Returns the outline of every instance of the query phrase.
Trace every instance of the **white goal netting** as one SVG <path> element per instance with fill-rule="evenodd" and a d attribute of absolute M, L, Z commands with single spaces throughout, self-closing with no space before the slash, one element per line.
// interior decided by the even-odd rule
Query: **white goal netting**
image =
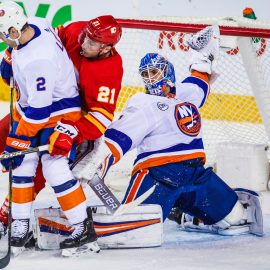
<path fill-rule="evenodd" d="M 203 125 L 204 142 L 207 156 L 207 165 L 214 165 L 216 160 L 216 145 L 221 142 L 233 142 L 268 145 L 269 125 L 265 122 L 270 115 L 270 82 L 270 45 L 268 37 L 270 37 L 270 23 L 240 18 L 223 19 L 219 18 L 207 19 L 196 18 L 168 19 L 164 21 L 191 23 L 191 31 L 195 32 L 196 25 L 192 29 L 192 24 L 214 24 L 225 25 L 233 27 L 244 25 L 250 28 L 254 28 L 254 33 L 257 28 L 265 29 L 266 37 L 239 37 L 238 33 L 242 34 L 244 28 L 235 28 L 230 37 L 222 35 L 220 56 L 215 65 L 215 71 L 220 75 L 211 86 L 211 93 L 206 104 L 201 110 Z M 170 24 L 165 24 L 162 30 L 151 30 L 146 28 L 138 22 L 136 28 L 123 28 L 123 36 L 117 47 L 123 58 L 124 68 L 124 76 L 122 84 L 122 89 L 118 102 L 117 111 L 121 112 L 128 98 L 138 91 L 144 91 L 143 84 L 138 73 L 138 67 L 141 59 L 147 52 L 156 52 L 164 56 L 174 65 L 176 73 L 176 79 L 181 80 L 189 74 L 188 68 L 190 55 L 189 48 L 184 42 L 184 36 L 188 33 L 181 31 L 170 30 Z M 126 159 L 112 170 L 118 177 L 127 177 L 132 165 L 133 156 Z M 244 35 L 255 35 L 250 31 Z M 221 27 L 221 33 L 225 31 Z M 159 25 L 161 21 L 155 23 Z M 245 45 L 241 45 L 242 40 Z M 108 175 L 108 177 L 116 178 Z"/>

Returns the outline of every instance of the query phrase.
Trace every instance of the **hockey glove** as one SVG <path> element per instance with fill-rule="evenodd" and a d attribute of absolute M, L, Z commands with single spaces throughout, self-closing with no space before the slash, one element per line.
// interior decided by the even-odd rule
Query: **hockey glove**
<path fill-rule="evenodd" d="M 4 82 L 9 85 L 10 83 L 10 79 L 13 75 L 12 68 L 12 64 L 11 53 L 13 49 L 14 48 L 8 47 L 5 52 L 4 56 L 1 62 L 0 69 L 1 75 Z"/>
<path fill-rule="evenodd" d="M 75 123 L 71 121 L 65 120 L 61 120 L 61 122 L 59 121 L 54 129 L 54 133 L 50 136 L 49 141 L 49 152 L 52 156 L 57 155 L 68 156 L 70 151 L 71 151 L 72 147 L 74 141 L 78 135 L 79 131 L 78 130 L 75 126 Z"/>
<path fill-rule="evenodd" d="M 208 26 L 195 34 L 191 36 L 187 39 L 187 43 L 190 47 L 192 52 L 190 62 L 190 70 L 194 70 L 205 73 L 212 74 L 212 64 L 213 60 L 217 58 L 219 54 L 220 42 L 220 34 L 218 26 Z"/>
<path fill-rule="evenodd" d="M 15 134 L 9 134 L 6 141 L 6 145 L 4 149 L 4 153 L 6 154 L 28 149 L 30 147 L 36 146 L 35 145 L 35 143 L 29 137 L 25 136 L 19 136 Z M 14 169 L 20 166 L 23 161 L 24 157 L 24 155 L 15 157 L 9 159 L 1 160 L 1 163 L 4 168 L 4 170 L 8 171 L 11 164 L 12 168 L 13 169 Z"/>

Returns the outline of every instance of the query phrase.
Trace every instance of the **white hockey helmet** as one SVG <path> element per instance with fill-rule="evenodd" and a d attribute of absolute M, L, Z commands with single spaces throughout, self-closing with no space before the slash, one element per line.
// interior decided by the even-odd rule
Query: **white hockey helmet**
<path fill-rule="evenodd" d="M 14 27 L 19 33 L 21 36 L 21 30 L 23 27 L 27 22 L 27 18 L 25 15 L 22 7 L 16 3 L 12 1 L 7 1 L 0 4 L 0 32 L 4 34 L 6 38 L 10 38 L 9 33 L 9 28 Z"/>

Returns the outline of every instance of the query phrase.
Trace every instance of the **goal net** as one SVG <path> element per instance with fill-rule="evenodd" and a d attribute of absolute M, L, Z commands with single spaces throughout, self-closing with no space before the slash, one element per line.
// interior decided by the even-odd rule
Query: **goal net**
<path fill-rule="evenodd" d="M 219 75 L 211 86 L 211 92 L 205 105 L 201 110 L 202 119 L 203 135 L 208 165 L 215 165 L 217 144 L 223 142 L 230 142 L 268 145 L 270 137 L 270 23 L 261 21 L 242 18 L 180 18 L 167 19 L 162 21 L 152 20 L 129 20 L 119 19 L 119 23 L 123 26 L 123 36 L 117 47 L 123 59 L 124 75 L 121 91 L 117 106 L 117 112 L 120 113 L 128 99 L 138 91 L 143 92 L 144 87 L 138 72 L 138 67 L 141 59 L 147 52 L 155 52 L 164 56 L 175 66 L 176 80 L 183 80 L 189 73 L 188 67 L 190 55 L 189 48 L 184 42 L 184 38 L 187 33 L 194 33 L 208 25 L 219 24 L 221 32 L 221 50 L 220 55 L 215 64 L 215 70 Z M 115 179 L 112 185 L 123 184 L 118 177 L 128 177 L 132 167 L 132 159 L 137 154 L 133 152 L 126 158 L 112 169 L 113 176 L 109 174 L 107 179 Z"/>

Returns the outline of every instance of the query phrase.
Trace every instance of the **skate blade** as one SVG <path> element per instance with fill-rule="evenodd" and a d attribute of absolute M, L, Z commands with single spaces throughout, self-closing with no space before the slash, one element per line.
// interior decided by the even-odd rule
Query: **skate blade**
<path fill-rule="evenodd" d="M 92 253 L 99 253 L 100 249 L 100 248 L 95 240 L 94 242 L 88 243 L 82 246 L 74 248 L 63 249 L 62 252 L 62 256 L 65 257 L 77 257 L 85 254 Z"/>
<path fill-rule="evenodd" d="M 11 249 L 12 255 L 15 257 L 19 256 L 26 248 L 24 246 L 22 247 L 13 247 L 12 245 Z"/>

